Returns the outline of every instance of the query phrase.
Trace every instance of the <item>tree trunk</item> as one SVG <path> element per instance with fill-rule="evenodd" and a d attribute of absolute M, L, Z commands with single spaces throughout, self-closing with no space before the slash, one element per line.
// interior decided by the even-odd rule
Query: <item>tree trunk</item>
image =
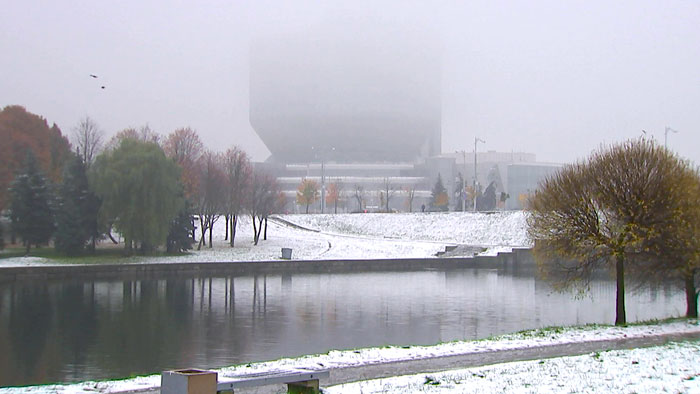
<path fill-rule="evenodd" d="M 237 219 L 237 215 L 232 215 L 231 221 L 230 224 L 231 228 L 230 233 L 231 234 L 230 241 L 230 246 L 234 248 L 234 244 L 236 232 Z"/>
<path fill-rule="evenodd" d="M 263 227 L 263 219 L 264 218 L 260 217 L 258 223 L 258 227 L 257 232 L 255 236 L 255 245 L 257 245 L 259 241 L 260 237 Z"/>
<path fill-rule="evenodd" d="M 206 245 L 205 239 L 206 229 L 205 222 L 200 215 L 200 228 L 201 232 L 200 241 L 199 239 L 197 250 L 201 250 L 201 246 Z"/>
<path fill-rule="evenodd" d="M 212 235 L 214 222 L 212 217 L 208 226 L 209 228 L 209 248 L 213 248 L 213 246 Z"/>
<path fill-rule="evenodd" d="M 267 229 L 268 221 L 267 217 L 265 217 L 264 222 L 265 225 L 264 230 L 264 235 L 263 240 L 267 240 Z"/>
<path fill-rule="evenodd" d="M 698 293 L 695 286 L 695 270 L 691 270 L 691 273 L 687 274 L 684 279 L 685 283 L 686 300 L 687 306 L 686 317 L 691 318 L 698 318 Z"/>
<path fill-rule="evenodd" d="M 624 270 L 624 258 L 622 254 L 621 254 L 616 257 L 616 280 L 617 284 L 616 295 L 616 315 L 615 326 L 622 326 L 626 325 L 625 298 Z"/>
<path fill-rule="evenodd" d="M 225 217 L 225 224 L 226 222 L 225 229 L 225 240 L 228 240 L 229 234 L 229 219 L 230 215 L 226 214 Z"/>
<path fill-rule="evenodd" d="M 29 255 L 31 247 L 31 243 L 26 241 L 25 242 L 26 246 L 25 251 L 25 257 Z"/>
<path fill-rule="evenodd" d="M 306 206 L 306 214 L 308 214 L 309 210 L 309 205 L 311 205 L 307 203 Z"/>
<path fill-rule="evenodd" d="M 200 216 L 200 224 L 201 234 L 200 241 L 200 245 L 204 244 L 206 246 L 205 238 L 206 236 L 206 230 L 205 221 L 201 215 Z"/>
<path fill-rule="evenodd" d="M 334 204 L 334 213 L 337 214 L 337 205 L 338 201 L 339 200 L 335 199 Z"/>
<path fill-rule="evenodd" d="M 114 239 L 114 238 L 111 233 L 112 223 L 109 223 L 107 227 L 107 234 L 110 239 L 113 243 L 114 244 L 118 244 L 118 241 Z"/>
<path fill-rule="evenodd" d="M 254 245 L 257 245 L 258 241 L 257 236 L 257 229 L 256 225 L 255 216 L 253 215 L 251 215 L 252 219 L 252 221 L 254 232 Z"/>
<path fill-rule="evenodd" d="M 192 215 L 190 218 L 192 232 L 191 236 L 193 241 L 197 240 L 196 239 L 196 230 L 195 223 L 196 221 Z"/>

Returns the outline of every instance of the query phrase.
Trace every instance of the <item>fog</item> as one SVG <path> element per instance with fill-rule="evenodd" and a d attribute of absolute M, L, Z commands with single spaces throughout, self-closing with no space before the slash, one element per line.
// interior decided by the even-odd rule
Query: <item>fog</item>
<path fill-rule="evenodd" d="M 386 70 L 386 78 L 375 79 L 373 85 L 398 86 L 397 93 L 425 88 L 425 94 L 415 94 L 421 108 L 433 100 L 441 119 L 443 153 L 472 149 L 475 136 L 487 141 L 478 149 L 534 152 L 540 161 L 569 162 L 584 157 L 601 144 L 647 135 L 663 143 L 666 125 L 679 132 L 668 134 L 668 146 L 685 157 L 700 163 L 700 109 L 700 3 L 688 1 L 566 1 L 451 2 L 299 1 L 108 2 L 7 1 L 0 18 L 0 106 L 19 104 L 59 125 L 66 134 L 86 115 L 96 120 L 109 136 L 126 127 L 147 125 L 163 135 L 185 125 L 196 129 L 207 146 L 218 151 L 236 143 L 258 160 L 265 160 L 270 153 L 250 125 L 250 56 L 259 40 L 281 43 L 278 51 L 283 64 L 307 65 L 310 59 L 292 46 L 294 34 L 311 42 L 338 43 L 324 70 L 337 70 L 336 80 L 345 83 L 328 97 L 342 97 L 341 108 L 353 103 L 360 112 L 375 111 L 394 96 L 382 88 L 378 92 L 361 85 L 357 70 L 372 69 L 369 80 L 377 77 L 377 70 Z M 417 80 L 415 64 L 426 64 L 419 70 L 435 70 Z M 411 56 L 395 58 L 398 47 Z M 297 79 L 299 90 L 313 90 Z M 436 95 L 430 87 L 434 80 L 440 85 Z M 272 44 L 267 55 L 274 58 L 276 50 Z M 327 113 L 334 108 L 328 105 L 319 112 Z M 415 85 L 401 87 L 402 80 Z M 289 99 L 290 107 L 300 102 Z"/>

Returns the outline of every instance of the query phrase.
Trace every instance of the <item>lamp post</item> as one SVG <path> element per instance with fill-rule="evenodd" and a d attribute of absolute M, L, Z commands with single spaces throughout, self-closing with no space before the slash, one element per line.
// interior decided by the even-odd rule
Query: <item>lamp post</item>
<path fill-rule="evenodd" d="M 463 163 L 464 169 L 462 181 L 462 189 L 460 192 L 460 196 L 462 204 L 462 212 L 465 212 L 466 210 L 466 176 L 467 169 L 466 164 L 466 151 L 464 150 L 459 150 L 461 151 L 456 151 L 456 153 L 462 153 L 463 155 Z"/>
<path fill-rule="evenodd" d="M 678 133 L 678 131 L 667 126 L 665 127 L 664 138 L 664 146 L 666 149 L 667 145 L 667 137 L 669 132 L 676 133 Z"/>
<path fill-rule="evenodd" d="M 476 196 L 477 188 L 476 190 L 477 182 L 477 143 L 480 142 L 485 143 L 487 142 L 477 137 L 475 137 L 474 146 L 474 166 L 473 193 L 474 191 L 473 211 L 476 212 Z"/>
<path fill-rule="evenodd" d="M 324 150 L 320 149 L 316 152 L 318 152 L 315 156 L 320 157 L 321 165 L 321 205 L 320 203 L 321 209 L 321 213 L 324 214 L 325 204 L 325 155 L 325 151 L 334 151 L 336 147 L 331 147 Z M 317 150 L 313 145 L 310 149 Z"/>

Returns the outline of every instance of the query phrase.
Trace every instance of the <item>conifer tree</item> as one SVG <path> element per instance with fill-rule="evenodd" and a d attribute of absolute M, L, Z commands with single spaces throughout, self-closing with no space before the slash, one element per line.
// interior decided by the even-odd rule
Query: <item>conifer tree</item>
<path fill-rule="evenodd" d="M 20 236 L 26 249 L 26 253 L 28 256 L 32 245 L 38 245 L 49 241 L 54 230 L 54 221 L 52 205 L 53 198 L 49 182 L 39 168 L 37 160 L 32 152 L 28 149 L 24 165 L 11 184 L 10 191 L 10 217 L 13 232 Z"/>
<path fill-rule="evenodd" d="M 74 154 L 63 173 L 63 181 L 59 189 L 58 204 L 56 215 L 56 221 L 57 227 L 55 237 L 55 247 L 57 251 L 70 255 L 76 255 L 83 251 L 88 240 L 92 237 L 94 250 L 94 240 L 96 236 L 97 218 L 99 207 L 99 201 L 89 188 L 85 165 L 81 157 Z"/>
<path fill-rule="evenodd" d="M 448 208 L 448 197 L 446 189 L 444 185 L 440 174 L 438 174 L 437 180 L 432 190 L 431 195 L 431 205 L 433 210 L 446 211 Z"/>
<path fill-rule="evenodd" d="M 170 227 L 166 242 L 166 249 L 168 253 L 177 253 L 184 252 L 191 249 L 194 241 L 191 235 L 194 231 L 194 227 L 192 217 L 192 210 L 190 202 L 186 200 L 183 208 L 173 220 Z"/>

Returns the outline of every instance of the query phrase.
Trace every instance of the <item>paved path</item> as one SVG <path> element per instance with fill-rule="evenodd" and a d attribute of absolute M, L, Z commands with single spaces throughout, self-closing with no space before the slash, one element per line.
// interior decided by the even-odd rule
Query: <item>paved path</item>
<path fill-rule="evenodd" d="M 431 357 L 405 361 L 397 361 L 330 369 L 330 378 L 321 381 L 321 387 L 358 381 L 421 373 L 428 373 L 481 366 L 509 362 L 535 360 L 546 358 L 581 355 L 600 351 L 628 349 L 661 345 L 672 342 L 695 340 L 700 340 L 700 332 L 690 332 L 652 335 L 652 336 L 598 340 L 513 349 L 485 351 L 455 355 Z M 284 386 L 277 385 L 237 391 L 235 393 L 275 393 L 286 392 Z M 158 393 L 158 390 L 150 390 L 145 393 Z"/>

